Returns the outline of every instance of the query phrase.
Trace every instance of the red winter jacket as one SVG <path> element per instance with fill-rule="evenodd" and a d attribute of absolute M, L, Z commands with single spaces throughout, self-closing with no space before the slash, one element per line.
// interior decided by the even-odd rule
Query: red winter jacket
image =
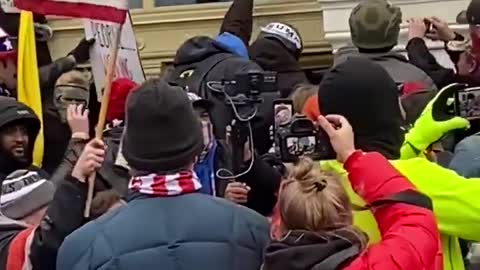
<path fill-rule="evenodd" d="M 362 253 L 343 270 L 434 270 L 442 269 L 442 259 L 439 241 L 439 234 L 433 213 L 427 209 L 403 203 L 391 203 L 372 209 L 383 239 L 380 243 L 371 246 Z M 356 152 L 347 160 L 344 166 L 349 173 L 349 179 L 355 192 L 357 193 L 369 204 L 383 198 L 387 198 L 399 192 L 416 189 L 400 173 L 396 171 L 384 157 L 377 153 L 366 153 Z M 368 181 L 368 186 L 364 183 Z"/>

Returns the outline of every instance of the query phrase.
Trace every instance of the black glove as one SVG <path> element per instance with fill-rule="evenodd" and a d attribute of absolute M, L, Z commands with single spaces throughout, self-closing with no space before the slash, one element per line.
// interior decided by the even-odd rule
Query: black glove
<path fill-rule="evenodd" d="M 68 54 L 74 56 L 76 62 L 81 64 L 86 62 L 90 59 L 89 50 L 91 46 L 95 41 L 95 39 L 91 39 L 87 40 L 84 37 L 79 43 L 76 47 Z"/>

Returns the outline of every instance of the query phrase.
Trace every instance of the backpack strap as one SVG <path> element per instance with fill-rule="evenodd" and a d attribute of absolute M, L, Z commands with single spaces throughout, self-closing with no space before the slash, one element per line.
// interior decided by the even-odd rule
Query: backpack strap
<path fill-rule="evenodd" d="M 374 202 L 369 205 L 365 206 L 352 205 L 353 211 L 362 211 L 369 210 L 373 207 L 378 207 L 386 204 L 399 203 L 403 203 L 412 205 L 424 208 L 433 211 L 433 204 L 430 198 L 423 194 L 413 190 L 407 190 L 394 194 L 389 197 L 380 199 Z"/>
<path fill-rule="evenodd" d="M 359 247 L 356 245 L 354 245 L 350 247 L 334 254 L 328 257 L 319 264 L 315 265 L 312 269 L 313 270 L 336 270 L 341 266 L 350 261 L 359 255 L 360 251 Z"/>
<path fill-rule="evenodd" d="M 397 193 L 387 198 L 378 200 L 372 203 L 371 206 L 376 207 L 386 204 L 395 203 L 404 203 L 420 207 L 425 208 L 429 210 L 433 210 L 433 204 L 430 198 L 423 194 L 413 190 L 408 190 L 401 192 Z"/>

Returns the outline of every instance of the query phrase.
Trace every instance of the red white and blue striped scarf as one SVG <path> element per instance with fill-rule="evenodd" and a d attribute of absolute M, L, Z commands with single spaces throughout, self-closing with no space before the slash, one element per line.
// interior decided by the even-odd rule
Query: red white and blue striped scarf
<path fill-rule="evenodd" d="M 130 180 L 129 187 L 130 190 L 138 192 L 142 194 L 160 196 L 174 196 L 196 192 L 200 190 L 202 186 L 195 172 L 191 171 L 181 171 L 181 172 L 169 175 L 165 175 L 151 174 L 143 176 L 138 176 L 134 177 Z"/>

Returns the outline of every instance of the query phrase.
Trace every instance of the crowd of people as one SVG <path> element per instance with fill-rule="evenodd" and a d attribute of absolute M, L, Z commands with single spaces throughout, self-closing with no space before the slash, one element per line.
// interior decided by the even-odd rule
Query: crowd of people
<path fill-rule="evenodd" d="M 476 200 L 480 190 L 480 121 L 466 117 L 456 107 L 455 98 L 480 86 L 480 1 L 473 0 L 458 21 L 469 25 L 469 35 L 456 34 L 440 17 L 409 18 L 407 57 L 395 51 L 403 19 L 401 9 L 384 0 L 362 0 L 352 11 L 349 20 L 352 42 L 334 53 L 334 62 L 317 86 L 309 82 L 299 63 L 303 48 L 301 33 L 292 25 L 274 21 L 260 29 L 260 33 L 252 42 L 253 0 L 233 0 L 216 37 L 196 36 L 187 40 L 179 47 L 172 66 L 140 85 L 124 77 L 113 80 L 102 140 L 93 136 L 99 105 L 91 76 L 75 67 L 89 61 L 89 49 L 95 41 L 83 39 L 68 55 L 40 68 L 39 73 L 44 115 L 36 115 L 32 109 L 16 100 L 16 51 L 7 32 L 0 28 L 0 260 L 0 269 L 11 270 L 141 269 L 296 270 L 392 270 L 471 270 L 480 269 L 475 248 L 480 239 L 480 202 Z M 444 42 L 455 69 L 440 66 L 426 45 L 426 39 Z M 282 139 L 299 144 L 305 138 L 309 149 L 287 165 L 281 149 Z M 42 166 L 34 166 L 32 155 L 39 132 L 44 132 L 45 146 Z M 85 215 L 86 203 L 91 182 L 94 192 L 90 215 Z"/>

